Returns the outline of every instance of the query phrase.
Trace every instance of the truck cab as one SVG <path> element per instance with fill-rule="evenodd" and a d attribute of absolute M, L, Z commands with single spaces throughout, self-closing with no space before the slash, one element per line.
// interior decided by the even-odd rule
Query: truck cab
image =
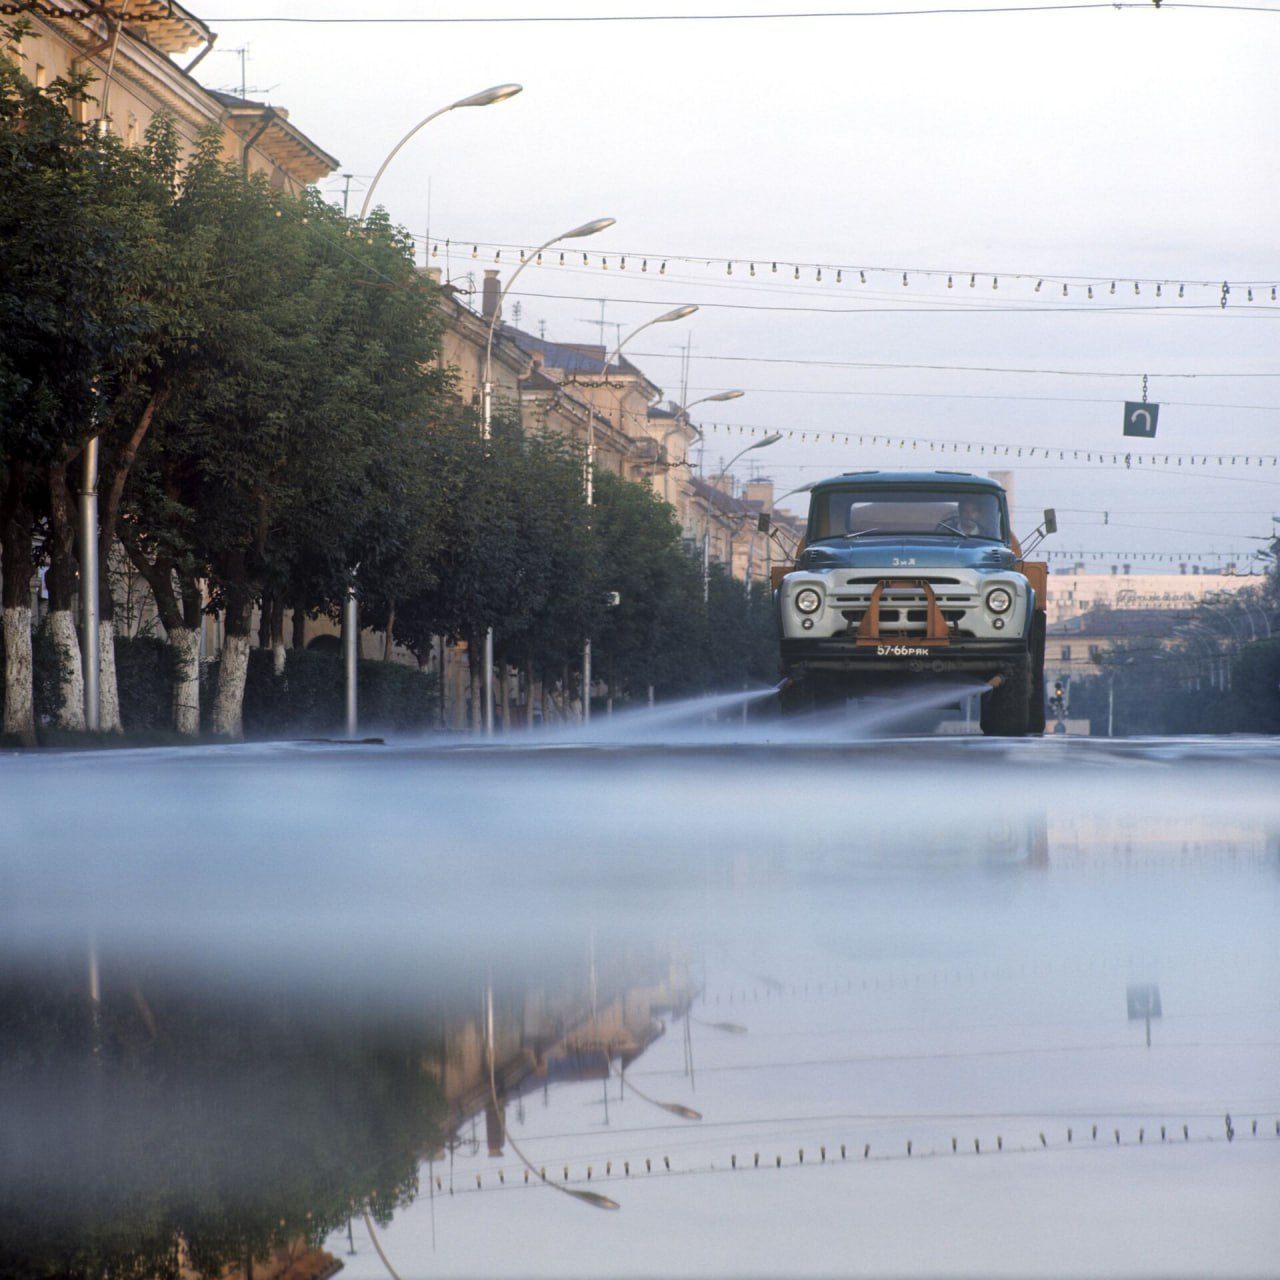
<path fill-rule="evenodd" d="M 887 472 L 863 470 L 834 477 L 812 486 L 806 536 L 793 567 L 778 574 L 775 591 L 783 681 L 780 694 L 784 709 L 803 709 L 828 704 L 887 685 L 943 677 L 970 677 L 993 686 L 982 698 L 981 725 L 985 733 L 1017 736 L 1043 731 L 1044 588 L 1048 569 L 1042 562 L 1026 562 L 1010 526 L 1007 497 L 1001 485 L 987 477 L 952 471 Z"/>

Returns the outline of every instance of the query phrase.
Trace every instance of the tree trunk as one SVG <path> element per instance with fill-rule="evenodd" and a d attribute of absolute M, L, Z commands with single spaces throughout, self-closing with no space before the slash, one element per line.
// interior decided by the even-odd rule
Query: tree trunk
<path fill-rule="evenodd" d="M 23 746 L 35 746 L 37 742 L 35 726 L 30 585 L 32 573 L 32 513 L 26 498 L 26 468 L 19 460 L 9 462 L 6 488 L 0 498 L 0 578 L 3 584 L 3 624 L 5 647 L 5 689 L 3 734 L 15 736 Z"/>
<path fill-rule="evenodd" d="M 394 646 L 394 632 L 396 612 L 395 601 L 391 600 L 388 607 L 388 617 L 385 634 L 383 660 L 392 661 Z"/>
<path fill-rule="evenodd" d="M 295 603 L 292 610 L 292 628 L 291 647 L 296 650 L 304 650 L 306 645 L 305 636 L 306 614 L 300 603 Z"/>
<path fill-rule="evenodd" d="M 175 730 L 180 734 L 191 737 L 198 737 L 200 724 L 199 679 L 199 633 L 195 628 L 179 627 L 169 630 L 168 641 L 173 651 L 174 667 L 172 718 Z"/>
<path fill-rule="evenodd" d="M 109 570 L 125 485 L 139 449 L 148 432 L 156 411 L 164 397 L 156 392 L 148 400 L 118 460 L 101 502 L 99 517 L 99 554 L 100 578 L 99 601 L 100 668 L 99 679 L 99 725 L 102 732 L 123 732 L 120 714 L 117 675 L 114 660 L 114 628 L 115 602 Z"/>
<path fill-rule="evenodd" d="M 286 659 L 286 652 L 284 640 L 284 607 L 282 598 L 277 597 L 274 602 L 271 618 L 270 640 L 273 660 L 273 671 L 277 676 L 281 676 L 285 673 Z"/>
<path fill-rule="evenodd" d="M 85 694 L 81 651 L 73 614 L 68 609 L 50 610 L 47 622 L 56 655 L 58 700 L 55 722 L 59 729 L 83 732 L 86 728 L 84 700 Z"/>
<path fill-rule="evenodd" d="M 251 642 L 247 621 L 242 624 L 242 631 L 232 632 L 232 618 L 228 615 L 226 633 L 221 652 L 216 693 L 212 710 L 212 733 L 218 737 L 238 740 L 243 737 L 243 700 Z"/>
<path fill-rule="evenodd" d="M 78 566 L 74 550 L 76 537 L 75 503 L 67 483 L 67 464 L 65 460 L 51 465 L 48 476 L 50 535 L 49 541 L 50 563 L 45 579 L 49 597 L 50 610 L 48 623 L 56 654 L 58 677 L 58 702 L 54 721 L 60 729 L 84 731 L 86 727 L 84 699 L 84 676 L 80 645 L 72 609 L 78 587 Z"/>
<path fill-rule="evenodd" d="M 121 716 L 114 648 L 115 631 L 113 619 L 99 619 L 99 652 L 100 662 L 99 685 L 99 727 L 101 732 L 123 733 Z"/>
<path fill-rule="evenodd" d="M 35 746 L 37 742 L 35 730 L 32 642 L 32 613 L 29 606 L 10 606 L 6 604 L 3 610 L 3 625 L 5 652 L 5 690 L 3 732 L 6 736 L 12 735 L 24 746 Z M 8 580 L 6 576 L 6 595 L 8 591 Z"/>

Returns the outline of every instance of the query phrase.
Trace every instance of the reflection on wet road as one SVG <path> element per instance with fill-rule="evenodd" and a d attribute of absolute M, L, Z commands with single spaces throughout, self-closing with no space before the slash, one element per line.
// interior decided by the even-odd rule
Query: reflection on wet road
<path fill-rule="evenodd" d="M 1140 742 L 867 739 L 725 723 L 678 736 L 657 721 L 519 745 L 298 745 L 7 758 L 0 764 L 0 805 L 18 820 L 1 863 L 0 1271 L 47 1264 L 71 1244 L 96 1265 L 129 1253 L 162 1274 L 177 1245 L 197 1267 L 275 1256 L 278 1268 L 321 1244 L 355 1276 L 536 1274 L 1267 1274 L 1280 1254 L 1280 932 L 1280 743 L 1249 739 Z M 616 1200 L 616 1214 L 550 1191 L 547 1183 Z"/>

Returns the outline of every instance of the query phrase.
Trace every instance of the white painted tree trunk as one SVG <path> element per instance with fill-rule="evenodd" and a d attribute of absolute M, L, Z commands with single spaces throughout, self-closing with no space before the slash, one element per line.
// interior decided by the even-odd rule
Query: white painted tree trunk
<path fill-rule="evenodd" d="M 58 675 L 58 708 L 55 722 L 59 728 L 74 731 L 84 731 L 86 727 L 84 708 L 84 682 L 80 646 L 73 616 L 69 610 L 51 610 L 48 621 L 56 655 Z"/>
<path fill-rule="evenodd" d="M 282 636 L 273 640 L 272 647 L 273 669 L 275 675 L 279 676 L 284 674 L 286 663 L 286 651 Z"/>
<path fill-rule="evenodd" d="M 5 735 L 12 735 L 25 745 L 34 746 L 36 742 L 34 710 L 31 610 L 25 607 L 6 607 L 3 611 L 3 625 L 5 648 L 5 692 L 3 730 Z"/>
<path fill-rule="evenodd" d="M 234 739 L 243 738 L 243 700 L 251 639 L 248 635 L 226 635 L 222 648 L 217 687 L 212 712 L 212 731 L 216 736 Z"/>
<path fill-rule="evenodd" d="M 100 661 L 99 684 L 99 727 L 102 732 L 123 733 L 120 709 L 117 675 L 114 658 L 114 624 L 109 621 L 99 622 L 99 647 Z"/>
<path fill-rule="evenodd" d="M 200 712 L 199 691 L 199 633 L 193 629 L 175 628 L 169 633 L 169 642 L 174 654 L 175 669 L 172 712 L 174 728 L 180 735 L 198 737 Z"/>

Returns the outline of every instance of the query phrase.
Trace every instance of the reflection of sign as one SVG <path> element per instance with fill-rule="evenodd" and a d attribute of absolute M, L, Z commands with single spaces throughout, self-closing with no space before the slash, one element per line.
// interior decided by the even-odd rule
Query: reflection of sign
<path fill-rule="evenodd" d="M 1141 402 L 1125 402 L 1123 435 L 1128 436 L 1153 438 L 1156 434 L 1159 405 L 1155 403 Z"/>
<path fill-rule="evenodd" d="M 1156 984 L 1130 984 L 1127 989 L 1127 997 L 1128 1019 L 1137 1020 L 1162 1017 L 1160 989 Z"/>

